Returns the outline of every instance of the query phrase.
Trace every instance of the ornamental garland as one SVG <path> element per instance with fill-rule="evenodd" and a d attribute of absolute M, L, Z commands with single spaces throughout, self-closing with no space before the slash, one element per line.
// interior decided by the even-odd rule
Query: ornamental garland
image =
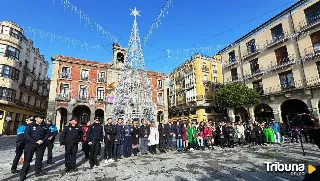
<path fill-rule="evenodd" d="M 166 13 L 168 16 L 168 11 L 169 7 L 173 5 L 173 1 L 171 0 L 166 0 L 166 3 L 165 4 L 160 11 L 159 15 L 158 16 L 155 20 L 155 21 L 151 26 L 148 32 L 148 33 L 144 39 L 144 44 L 146 43 L 148 39 L 152 34 L 155 28 L 158 28 L 161 23 L 161 18 L 165 16 Z"/>
<path fill-rule="evenodd" d="M 90 26 L 92 28 L 92 32 L 94 30 L 106 37 L 107 41 L 118 43 L 118 39 L 108 31 L 101 26 L 101 25 L 94 21 L 79 8 L 71 3 L 69 0 L 59 0 L 61 1 L 61 5 L 63 5 L 65 11 L 67 9 L 73 13 L 74 13 L 79 16 L 80 22 L 81 24 L 83 21 L 86 26 Z M 55 5 L 55 0 L 53 0 L 53 5 Z"/>

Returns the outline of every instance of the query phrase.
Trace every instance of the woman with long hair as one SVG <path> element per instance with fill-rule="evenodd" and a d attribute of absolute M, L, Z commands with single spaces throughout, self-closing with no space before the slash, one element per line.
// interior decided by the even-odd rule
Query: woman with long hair
<path fill-rule="evenodd" d="M 186 153 L 188 150 L 188 139 L 187 124 L 185 123 L 184 122 L 181 129 L 183 144 L 183 148 Z"/>

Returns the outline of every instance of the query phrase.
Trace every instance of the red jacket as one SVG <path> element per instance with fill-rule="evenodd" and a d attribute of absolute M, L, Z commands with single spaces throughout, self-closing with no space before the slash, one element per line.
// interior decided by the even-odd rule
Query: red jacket
<path fill-rule="evenodd" d="M 206 136 L 210 135 L 208 136 L 213 137 L 213 131 L 211 127 L 205 127 L 204 130 L 204 135 Z"/>
<path fill-rule="evenodd" d="M 87 125 L 83 126 L 83 135 L 82 140 L 84 143 L 87 139 L 86 138 L 86 136 L 89 126 L 85 126 Z"/>

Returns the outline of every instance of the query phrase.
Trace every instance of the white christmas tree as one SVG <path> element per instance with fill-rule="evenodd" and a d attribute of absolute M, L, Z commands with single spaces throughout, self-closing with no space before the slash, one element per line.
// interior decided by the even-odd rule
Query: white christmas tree
<path fill-rule="evenodd" d="M 144 119 L 149 121 L 153 121 L 153 115 L 154 105 L 152 101 L 151 90 L 151 83 L 147 75 L 147 72 L 145 66 L 144 57 L 142 51 L 141 43 L 137 24 L 136 17 L 140 15 L 136 8 L 130 13 L 135 17 L 133 26 L 126 54 L 126 62 L 123 70 L 119 77 L 118 84 L 116 88 L 116 98 L 115 102 L 113 106 L 113 115 L 116 119 L 121 118 L 127 120 L 140 119 L 138 120 Z"/>

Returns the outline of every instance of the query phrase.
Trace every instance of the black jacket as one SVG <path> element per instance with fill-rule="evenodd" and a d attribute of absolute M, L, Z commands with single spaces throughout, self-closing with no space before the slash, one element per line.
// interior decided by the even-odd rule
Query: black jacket
<path fill-rule="evenodd" d="M 235 129 L 231 126 L 227 126 L 226 129 L 226 137 L 229 139 L 234 139 L 235 131 Z"/>
<path fill-rule="evenodd" d="M 287 128 L 285 124 L 280 124 L 280 134 L 281 136 L 285 136 L 287 133 Z"/>
<path fill-rule="evenodd" d="M 86 136 L 87 141 L 90 142 L 95 141 L 93 140 L 102 141 L 103 139 L 103 126 L 101 124 L 97 123 L 94 123 L 90 126 L 89 126 Z"/>
<path fill-rule="evenodd" d="M 83 132 L 82 128 L 76 125 L 77 126 L 72 126 L 71 124 L 67 126 L 65 126 L 65 127 L 62 133 L 61 133 L 59 141 L 60 141 L 60 145 L 72 144 L 76 144 L 80 142 L 82 139 Z"/>
<path fill-rule="evenodd" d="M 158 127 L 159 135 L 160 138 L 168 136 L 165 134 L 167 134 L 166 129 L 166 124 L 164 124 L 160 123 Z"/>
<path fill-rule="evenodd" d="M 138 144 L 139 140 L 139 128 L 138 127 L 134 127 L 133 125 L 132 130 L 133 128 L 132 135 L 132 144 L 136 144 L 134 145 Z"/>
<path fill-rule="evenodd" d="M 175 129 L 176 138 L 181 139 L 182 137 L 182 129 L 181 125 L 177 125 L 176 124 Z"/>
<path fill-rule="evenodd" d="M 263 131 L 261 127 L 259 125 L 255 125 L 254 128 L 255 136 L 258 137 L 262 136 Z"/>
<path fill-rule="evenodd" d="M 25 130 L 24 135 L 26 139 L 26 143 L 31 142 L 31 143 L 35 143 L 39 140 L 42 140 L 44 142 L 47 140 L 50 135 L 50 133 L 47 126 L 45 124 L 41 124 L 39 125 L 34 122 L 28 125 L 27 126 Z"/>
<path fill-rule="evenodd" d="M 139 132 L 141 138 L 145 138 L 146 135 L 148 137 L 150 133 L 150 128 L 151 127 L 147 126 L 142 125 L 141 127 L 140 125 Z"/>
<path fill-rule="evenodd" d="M 113 140 L 115 139 L 116 131 L 115 125 L 110 124 L 110 125 L 108 124 L 104 126 L 105 136 L 105 140 Z"/>
<path fill-rule="evenodd" d="M 226 134 L 226 127 L 224 126 L 222 126 L 222 131 L 220 130 L 220 126 L 217 126 L 216 131 L 217 136 L 220 138 L 225 138 Z"/>
<path fill-rule="evenodd" d="M 174 133 L 174 125 L 172 124 L 167 123 L 166 125 L 165 123 L 165 131 L 166 137 L 171 137 L 174 136 L 169 133 Z"/>

